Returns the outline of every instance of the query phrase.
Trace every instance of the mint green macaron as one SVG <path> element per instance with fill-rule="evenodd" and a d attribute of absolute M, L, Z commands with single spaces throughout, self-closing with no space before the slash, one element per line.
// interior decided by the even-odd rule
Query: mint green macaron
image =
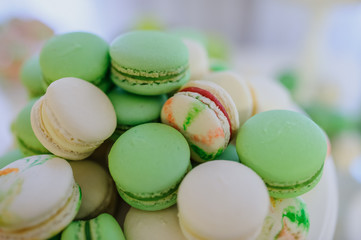
<path fill-rule="evenodd" d="M 11 128 L 13 134 L 15 138 L 17 144 L 20 150 L 24 156 L 29 156 L 41 154 L 46 154 L 50 153 L 40 142 L 35 135 L 31 125 L 31 121 L 30 116 L 32 107 L 37 100 L 38 99 L 31 99 L 28 103 L 20 112 L 12 123 Z"/>
<path fill-rule="evenodd" d="M 109 156 L 109 169 L 121 197 L 131 206 L 139 209 L 152 211 L 164 209 L 176 203 L 177 193 L 178 186 L 190 167 L 190 150 L 187 142 L 183 135 L 173 128 L 164 124 L 158 123 L 147 123 L 131 128 L 119 137 L 112 147 Z"/>
<path fill-rule="evenodd" d="M 61 235 L 61 240 L 78 240 L 82 239 L 86 240 L 90 239 L 105 240 L 125 240 L 123 232 L 119 224 L 114 217 L 107 213 L 103 213 L 97 217 L 90 220 L 84 221 L 85 220 L 74 221 L 70 224 L 66 228 Z"/>
<path fill-rule="evenodd" d="M 273 110 L 257 114 L 248 120 L 240 129 L 236 141 L 236 149 L 241 162 L 255 171 L 264 181 L 268 188 L 270 196 L 277 198 L 289 198 L 298 196 L 307 192 L 313 188 L 319 181 L 322 175 L 323 167 L 326 156 L 327 148 L 326 136 L 319 126 L 303 114 L 286 110 Z"/>
<path fill-rule="evenodd" d="M 9 151 L 4 154 L 5 155 L 0 156 L 0 169 L 3 168 L 9 164 L 17 160 L 25 157 L 22 152 L 18 149 L 14 149 L 14 150 Z"/>
<path fill-rule="evenodd" d="M 56 80 L 66 77 L 74 77 L 83 79 L 96 85 L 100 84 L 107 72 L 110 60 L 109 61 L 108 44 L 104 40 L 95 34 L 84 32 L 71 32 L 55 36 L 48 40 L 40 52 L 40 64 L 44 80 L 47 86 Z"/>
<path fill-rule="evenodd" d="M 120 136 L 123 132 L 137 125 L 150 122 L 154 122 L 159 121 L 160 117 L 160 113 L 163 105 L 167 98 L 166 95 L 149 96 L 145 96 L 133 94 L 125 91 L 118 87 L 116 87 L 111 91 L 109 92 L 108 96 L 114 107 L 117 119 L 117 128 L 115 132 L 116 138 Z"/>
<path fill-rule="evenodd" d="M 20 79 L 23 85 L 26 89 L 30 98 L 40 97 L 40 96 L 44 95 L 45 91 L 45 87 L 43 81 L 42 72 L 40 66 L 39 59 L 39 55 L 35 55 L 30 58 L 22 65 L 20 75 Z"/>
<path fill-rule="evenodd" d="M 157 31 L 148 31 L 147 30 L 130 32 L 119 36 L 110 44 L 110 54 L 112 67 L 111 70 L 111 76 L 114 83 L 125 90 L 136 94 L 145 95 L 158 95 L 168 93 L 176 90 L 186 83 L 189 79 L 190 75 L 188 63 L 189 59 L 188 49 L 180 39 L 170 34 Z"/>

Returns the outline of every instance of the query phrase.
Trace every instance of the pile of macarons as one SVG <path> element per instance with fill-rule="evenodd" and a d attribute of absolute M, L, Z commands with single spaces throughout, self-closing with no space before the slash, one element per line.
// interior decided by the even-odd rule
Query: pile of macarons
<path fill-rule="evenodd" d="M 21 79 L 29 94 L 29 102 L 14 120 L 11 126 L 17 148 L 0 158 L 0 239 L 78 239 L 179 240 L 207 239 L 211 240 L 268 239 L 306 239 L 310 226 L 308 210 L 301 196 L 312 189 L 320 181 L 329 146 L 324 131 L 294 105 L 287 93 L 267 83 L 247 81 L 236 72 L 211 66 L 205 47 L 194 39 L 166 32 L 140 30 L 121 34 L 109 44 L 97 35 L 84 32 L 73 32 L 55 36 L 46 43 L 39 54 L 28 60 L 22 68 Z"/>

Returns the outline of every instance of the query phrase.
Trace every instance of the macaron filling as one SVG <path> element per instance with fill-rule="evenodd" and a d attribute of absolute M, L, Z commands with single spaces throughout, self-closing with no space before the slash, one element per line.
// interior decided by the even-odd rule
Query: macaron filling
<path fill-rule="evenodd" d="M 210 92 L 206 90 L 196 87 L 187 87 L 183 89 L 178 92 L 191 92 L 196 93 L 202 96 L 211 100 L 224 115 L 226 118 L 229 124 L 229 130 L 231 135 L 230 136 L 230 140 L 232 137 L 232 127 L 230 119 L 228 114 L 225 108 L 219 100 Z"/>
<path fill-rule="evenodd" d="M 287 193 L 292 194 L 293 190 L 302 191 L 302 189 L 306 189 L 310 188 L 319 182 L 320 179 L 322 175 L 323 169 L 323 165 L 313 176 L 308 179 L 304 180 L 291 185 L 279 184 L 275 183 L 271 183 L 267 180 L 265 180 L 265 183 L 269 191 L 276 193 L 278 192 L 283 193 Z M 301 195 L 298 193 L 295 196 Z"/>
<path fill-rule="evenodd" d="M 161 72 L 151 71 L 140 71 L 132 69 L 128 69 L 120 66 L 113 62 L 112 61 L 112 66 L 111 70 L 112 74 L 116 76 L 118 81 L 125 82 L 129 82 L 130 84 L 139 85 L 158 84 L 170 82 L 176 82 L 181 81 L 185 77 L 188 70 L 188 65 L 179 68 L 174 70 Z"/>
<path fill-rule="evenodd" d="M 86 143 L 81 140 L 76 138 L 66 131 L 61 129 L 60 125 L 56 117 L 49 107 L 47 107 L 45 97 L 42 97 L 35 103 L 31 118 L 35 119 L 31 123 L 36 125 L 32 127 L 40 130 L 34 132 L 40 140 L 43 138 L 48 139 L 40 142 L 48 149 L 51 148 L 46 146 L 49 144 L 55 146 L 58 151 L 53 153 L 56 155 L 62 154 L 66 154 L 66 158 L 73 160 L 82 159 L 90 155 L 102 142 Z M 34 121 L 38 117 L 39 121 Z"/>

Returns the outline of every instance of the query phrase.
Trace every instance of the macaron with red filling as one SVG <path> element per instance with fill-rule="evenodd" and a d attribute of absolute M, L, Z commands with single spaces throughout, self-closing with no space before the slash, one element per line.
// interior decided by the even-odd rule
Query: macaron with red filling
<path fill-rule="evenodd" d="M 161 118 L 162 122 L 175 128 L 183 134 L 187 140 L 190 146 L 192 159 L 199 162 L 203 162 L 215 159 L 218 156 L 225 150 L 233 136 L 235 136 L 239 126 L 239 119 L 236 107 L 230 95 L 221 87 L 214 83 L 206 81 L 192 81 L 183 86 L 173 97 L 169 98 L 163 106 L 161 113 Z"/>

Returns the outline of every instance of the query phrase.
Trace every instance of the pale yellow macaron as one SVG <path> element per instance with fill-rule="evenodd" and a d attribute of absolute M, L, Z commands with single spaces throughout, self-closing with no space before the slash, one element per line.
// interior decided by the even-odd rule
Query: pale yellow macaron
<path fill-rule="evenodd" d="M 177 207 L 175 205 L 171 207 L 163 210 L 157 211 L 147 211 L 141 210 L 134 208 L 130 208 L 126 216 L 124 224 L 124 229 L 125 235 L 127 240 L 145 240 L 143 239 L 152 240 L 186 240 L 186 239 L 182 232 L 179 224 Z"/>
<path fill-rule="evenodd" d="M 238 113 L 240 125 L 241 125 L 248 119 L 252 116 L 253 106 L 253 100 L 252 96 L 251 91 L 247 83 L 240 75 L 235 72 L 229 71 L 223 71 L 219 72 L 215 72 L 205 76 L 203 80 L 211 81 L 217 84 L 227 91 L 232 98 L 236 106 Z"/>
<path fill-rule="evenodd" d="M 202 79 L 205 75 L 209 73 L 209 61 L 207 51 L 205 47 L 200 43 L 197 41 L 193 40 L 189 38 L 183 38 L 182 40 L 188 49 L 189 55 L 190 80 L 198 80 Z"/>
<path fill-rule="evenodd" d="M 34 133 L 39 140 L 50 152 L 61 157 L 72 160 L 79 160 L 88 157 L 105 140 L 112 135 L 116 127 L 116 116 L 113 106 L 108 98 L 99 88 L 88 82 L 78 78 L 69 77 L 60 79 L 50 84 L 44 96 L 39 99 L 34 105 L 31 112 L 31 122 Z"/>

